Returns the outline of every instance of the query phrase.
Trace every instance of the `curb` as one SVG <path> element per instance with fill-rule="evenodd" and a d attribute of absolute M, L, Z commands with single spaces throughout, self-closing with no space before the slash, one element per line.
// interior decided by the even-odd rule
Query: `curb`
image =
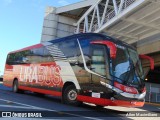
<path fill-rule="evenodd" d="M 151 105 L 160 106 L 160 103 L 153 103 L 145 102 L 145 104 Z"/>

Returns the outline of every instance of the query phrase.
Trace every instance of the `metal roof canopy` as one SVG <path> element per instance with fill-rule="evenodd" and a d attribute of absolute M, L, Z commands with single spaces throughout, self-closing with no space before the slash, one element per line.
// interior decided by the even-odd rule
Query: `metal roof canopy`
<path fill-rule="evenodd" d="M 78 20 L 92 5 L 96 3 L 97 0 L 86 0 L 76 3 L 60 7 L 56 9 L 56 14 L 58 14 L 69 17 L 73 18 Z"/>
<path fill-rule="evenodd" d="M 155 35 L 159 33 L 160 33 L 160 0 L 97 0 L 97 2 L 88 9 L 79 20 L 76 24 L 77 28 L 77 29 L 76 33 L 85 32 L 96 32 L 96 33 L 104 31 L 108 33 L 108 35 L 113 36 L 131 44 L 144 39 Z"/>

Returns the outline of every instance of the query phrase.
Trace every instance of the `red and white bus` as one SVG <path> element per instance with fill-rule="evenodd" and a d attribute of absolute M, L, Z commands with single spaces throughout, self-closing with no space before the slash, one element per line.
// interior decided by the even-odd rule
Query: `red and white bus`
<path fill-rule="evenodd" d="M 139 107 L 143 106 L 145 98 L 146 92 L 144 80 L 145 76 L 144 72 L 142 68 L 140 57 L 144 59 L 149 59 L 152 70 L 154 67 L 154 63 L 153 59 L 147 56 L 143 55 L 139 56 L 134 48 L 130 45 L 114 38 L 112 38 L 103 34 L 89 33 L 83 34 L 78 34 L 70 36 L 63 38 L 53 40 L 28 47 L 15 51 L 11 52 L 8 54 L 5 67 L 4 78 L 3 82 L 5 86 L 12 87 L 13 92 L 26 91 L 24 90 L 61 97 L 63 102 L 68 104 L 72 104 L 76 105 L 81 102 L 86 102 L 95 104 L 99 106 L 118 106 Z"/>

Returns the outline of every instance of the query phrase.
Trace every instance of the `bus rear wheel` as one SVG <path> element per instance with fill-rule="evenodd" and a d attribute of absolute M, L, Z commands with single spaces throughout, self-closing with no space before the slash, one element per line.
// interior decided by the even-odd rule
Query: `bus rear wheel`
<path fill-rule="evenodd" d="M 16 80 L 18 79 L 14 80 L 12 88 L 12 91 L 15 93 L 24 93 L 24 91 L 23 90 L 19 90 L 18 87 L 18 80 Z"/>
<path fill-rule="evenodd" d="M 18 92 L 18 80 L 14 80 L 12 90 L 15 94 L 16 93 Z"/>
<path fill-rule="evenodd" d="M 63 100 L 65 104 L 75 105 L 76 105 L 76 106 L 81 104 L 79 103 L 81 102 L 77 101 L 77 94 L 78 96 L 77 91 L 74 85 L 70 85 L 66 87 L 63 93 Z"/>

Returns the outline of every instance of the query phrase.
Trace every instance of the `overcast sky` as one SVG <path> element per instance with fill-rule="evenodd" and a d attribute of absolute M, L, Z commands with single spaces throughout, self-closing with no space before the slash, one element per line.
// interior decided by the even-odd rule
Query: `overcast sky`
<path fill-rule="evenodd" d="M 81 1 L 82 0 L 0 0 L 0 75 L 3 74 L 6 57 L 8 52 L 23 48 L 32 45 L 39 43 L 41 38 L 42 28 L 44 16 L 44 14 L 46 6 L 52 6 L 57 7 L 66 5 Z"/>

